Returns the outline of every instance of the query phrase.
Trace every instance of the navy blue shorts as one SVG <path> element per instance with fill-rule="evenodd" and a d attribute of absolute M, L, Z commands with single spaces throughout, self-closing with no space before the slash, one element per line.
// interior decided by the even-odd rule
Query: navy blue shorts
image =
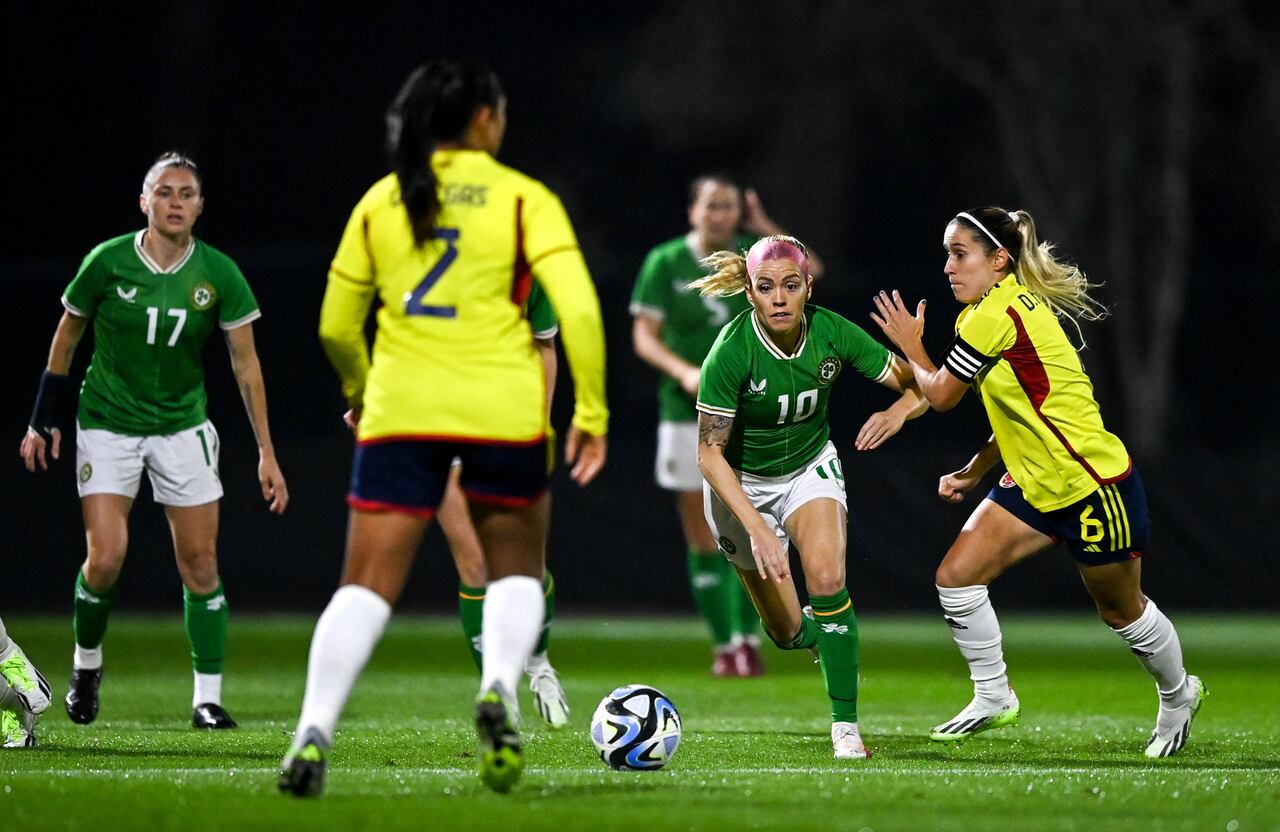
<path fill-rule="evenodd" d="M 481 444 L 442 440 L 414 440 L 373 441 L 357 446 L 354 457 L 348 504 L 353 508 L 368 511 L 395 511 L 428 518 L 433 516 L 442 499 L 453 460 L 458 459 L 462 462 L 460 485 L 469 502 L 512 507 L 528 506 L 545 494 L 548 482 L 546 439 L 530 444 Z"/>
<path fill-rule="evenodd" d="M 986 496 L 1035 530 L 1050 537 L 1057 543 L 1065 543 L 1074 558 L 1083 565 L 1100 565 L 1131 560 L 1142 556 L 1148 543 L 1150 524 L 1145 491 L 1136 468 L 1132 468 L 1126 479 L 1104 485 L 1084 499 L 1065 507 L 1047 512 L 1040 512 L 1027 503 L 1020 488 L 1007 472 Z"/>

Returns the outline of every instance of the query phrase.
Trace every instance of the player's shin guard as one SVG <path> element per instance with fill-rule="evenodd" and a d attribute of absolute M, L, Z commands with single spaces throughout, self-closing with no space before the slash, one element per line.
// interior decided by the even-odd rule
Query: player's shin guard
<path fill-rule="evenodd" d="M 533 651 L 533 655 L 544 655 L 549 647 L 551 622 L 554 616 L 556 593 L 556 584 L 550 572 L 545 570 L 542 586 L 544 601 L 544 619 L 538 640 Z"/>
<path fill-rule="evenodd" d="M 223 667 L 228 639 L 229 607 L 220 580 L 217 587 L 209 593 L 195 593 L 184 586 L 184 622 L 191 652 L 193 669 L 199 674 L 221 674 Z"/>
<path fill-rule="evenodd" d="M 816 645 L 818 629 L 816 624 L 806 616 L 802 615 L 799 630 L 790 641 L 779 641 L 766 627 L 766 632 L 780 650 L 814 649 Z"/>
<path fill-rule="evenodd" d="M 326 743 L 332 743 L 337 720 L 349 696 L 355 681 L 382 635 L 391 613 L 391 605 L 375 592 L 363 586 L 349 584 L 337 590 L 317 623 L 310 648 L 306 687 L 298 729 L 295 733 L 295 749 L 303 742 L 309 728 L 317 728 Z"/>
<path fill-rule="evenodd" d="M 489 583 L 486 590 L 483 627 L 481 638 L 482 668 L 481 691 L 488 691 L 496 681 L 508 695 L 512 694 L 538 639 L 544 615 L 544 600 L 541 580 L 530 576 L 512 575 Z"/>
<path fill-rule="evenodd" d="M 482 628 L 485 591 L 483 587 L 472 587 L 460 581 L 458 591 L 460 620 L 470 653 L 478 671 L 482 669 L 482 660 L 480 650 L 480 639 Z"/>
<path fill-rule="evenodd" d="M 828 695 L 831 701 L 833 722 L 857 723 L 857 710 L 859 658 L 859 643 L 856 619 L 847 588 L 841 588 L 836 594 L 829 596 L 810 595 L 817 633 L 817 644 Z"/>
<path fill-rule="evenodd" d="M 1169 620 L 1149 597 L 1142 615 L 1129 625 L 1115 631 L 1127 644 L 1156 682 L 1161 699 L 1170 703 L 1182 694 L 1187 676 L 1183 663 L 1182 651 L 1178 634 Z"/>
<path fill-rule="evenodd" d="M 74 607 L 73 628 L 77 649 L 75 668 L 94 669 L 102 664 L 100 655 L 95 655 L 96 665 L 91 661 L 84 661 L 86 652 L 96 654 L 100 648 L 104 639 L 110 614 L 116 598 L 116 590 L 114 586 L 100 593 L 94 591 L 88 586 L 82 571 L 77 571 L 74 594 Z"/>
<path fill-rule="evenodd" d="M 703 553 L 690 549 L 687 554 L 687 562 L 691 591 L 698 609 L 707 623 L 716 646 L 729 646 L 733 633 L 733 620 L 729 590 L 735 590 L 725 579 L 726 567 L 730 566 L 719 552 Z"/>
<path fill-rule="evenodd" d="M 937 586 L 940 601 L 957 647 L 968 664 L 977 696 L 995 702 L 1002 702 L 1010 698 L 1006 664 L 1003 659 L 1001 630 L 985 585 L 956 588 Z"/>

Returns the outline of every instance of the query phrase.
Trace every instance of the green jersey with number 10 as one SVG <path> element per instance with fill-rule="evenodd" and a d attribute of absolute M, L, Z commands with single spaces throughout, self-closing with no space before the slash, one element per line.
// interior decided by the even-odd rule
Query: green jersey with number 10
<path fill-rule="evenodd" d="M 193 238 L 185 255 L 167 269 L 161 269 L 142 248 L 143 231 L 108 240 L 91 251 L 63 295 L 63 305 L 72 315 L 94 318 L 94 352 L 82 386 L 77 416 L 79 425 L 133 436 L 170 435 L 204 422 L 206 399 L 201 351 L 215 325 L 229 331 L 261 317 L 257 303 L 240 269 L 228 256 Z"/>
<path fill-rule="evenodd" d="M 696 409 L 705 414 L 730 417 L 735 421 L 725 455 L 732 468 L 758 476 L 771 477 L 785 476 L 805 466 L 819 454 L 829 438 L 828 403 L 831 385 L 847 365 L 870 380 L 882 381 L 890 369 L 890 352 L 857 325 L 824 308 L 806 304 L 802 322 L 803 331 L 794 353 L 789 356 L 770 340 L 751 309 L 739 315 L 722 329 L 703 365 Z"/>

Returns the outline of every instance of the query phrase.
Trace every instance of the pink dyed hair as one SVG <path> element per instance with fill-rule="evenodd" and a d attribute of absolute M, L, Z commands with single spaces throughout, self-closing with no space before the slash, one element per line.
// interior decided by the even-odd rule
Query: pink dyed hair
<path fill-rule="evenodd" d="M 762 262 L 768 260 L 789 260 L 796 263 L 803 275 L 807 276 L 809 271 L 807 254 L 802 244 L 794 238 L 779 235 L 759 239 L 747 252 L 746 265 L 748 275 L 753 275 Z"/>

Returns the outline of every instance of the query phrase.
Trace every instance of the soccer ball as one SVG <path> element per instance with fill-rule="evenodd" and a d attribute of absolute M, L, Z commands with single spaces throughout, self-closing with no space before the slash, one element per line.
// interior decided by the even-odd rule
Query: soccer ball
<path fill-rule="evenodd" d="M 602 699 L 592 718 L 591 737 L 604 762 L 616 770 L 655 770 L 664 766 L 675 754 L 681 738 L 681 720 L 675 705 L 660 691 L 644 685 L 627 685 L 616 689 Z"/>

